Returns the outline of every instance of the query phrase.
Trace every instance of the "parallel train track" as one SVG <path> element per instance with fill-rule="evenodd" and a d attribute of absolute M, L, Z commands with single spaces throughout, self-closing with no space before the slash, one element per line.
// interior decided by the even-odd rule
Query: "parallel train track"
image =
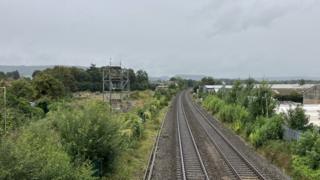
<path fill-rule="evenodd" d="M 199 107 L 189 100 L 184 91 L 184 95 L 190 106 L 190 110 L 194 113 L 196 112 L 201 115 L 202 119 L 198 119 L 199 125 L 203 128 L 205 132 L 208 136 L 225 161 L 233 173 L 236 179 L 259 179 L 263 180 L 267 178 L 266 177 L 234 146 L 219 129 L 219 128 L 212 123 L 205 114 L 201 111 Z"/>

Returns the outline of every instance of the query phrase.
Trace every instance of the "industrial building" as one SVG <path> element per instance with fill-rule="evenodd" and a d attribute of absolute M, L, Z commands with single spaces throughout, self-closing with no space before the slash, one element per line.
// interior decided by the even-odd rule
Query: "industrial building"
<path fill-rule="evenodd" d="M 286 95 L 294 94 L 295 93 L 302 94 L 303 96 L 303 104 L 320 104 L 320 85 L 310 84 L 301 85 L 297 84 L 271 84 L 271 88 L 275 94 Z M 214 93 L 212 92 L 217 92 L 223 88 L 226 89 L 231 89 L 233 85 L 204 85 L 203 88 L 203 92 Z M 256 84 L 255 87 L 259 87 L 259 84 Z"/>
<path fill-rule="evenodd" d="M 307 89 L 303 92 L 303 104 L 320 104 L 320 85 L 315 85 Z"/>

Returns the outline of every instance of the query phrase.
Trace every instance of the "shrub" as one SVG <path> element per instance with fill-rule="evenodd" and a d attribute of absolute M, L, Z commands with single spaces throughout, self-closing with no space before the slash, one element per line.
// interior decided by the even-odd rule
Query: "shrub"
<path fill-rule="evenodd" d="M 281 139 L 283 134 L 282 124 L 282 120 L 280 116 L 274 116 L 271 118 L 259 117 L 253 131 L 249 136 L 249 139 L 252 144 L 256 147 L 258 147 L 264 144 L 268 140 L 272 140 Z"/>
<path fill-rule="evenodd" d="M 23 129 L 21 133 L 17 135 L 8 137 L 2 141 L 0 151 L 0 179 L 80 179 L 95 179 L 91 177 L 92 172 L 90 164 L 86 163 L 87 162 L 76 165 L 72 164 L 71 158 L 65 151 L 59 139 L 59 135 L 51 129 L 46 121 L 38 121 Z"/>
<path fill-rule="evenodd" d="M 142 137 L 143 133 L 143 128 L 144 130 L 143 124 L 143 120 L 137 115 L 130 113 L 129 114 L 125 114 L 124 117 L 120 118 L 122 123 L 121 124 L 121 134 L 126 136 L 127 142 L 133 141 L 135 139 Z"/>
<path fill-rule="evenodd" d="M 89 101 L 84 103 L 73 104 L 73 109 L 67 106 L 54 112 L 49 112 L 48 118 L 52 123 L 58 133 L 60 134 L 62 143 L 66 150 L 73 159 L 74 160 L 86 161 L 88 159 L 92 161 L 102 161 L 103 172 L 108 172 L 112 166 L 115 158 L 121 151 L 121 144 L 122 142 L 120 134 L 120 124 L 116 120 L 118 119 L 112 119 L 107 110 L 109 108 L 102 102 Z"/>
<path fill-rule="evenodd" d="M 309 163 L 310 165 L 310 159 L 304 156 L 303 157 L 299 156 L 293 156 L 292 166 L 293 168 L 293 172 L 296 179 L 320 179 L 320 169 L 314 169 L 310 168 Z"/>
<path fill-rule="evenodd" d="M 203 106 L 208 110 L 212 112 L 214 114 L 218 113 L 225 104 L 222 100 L 217 97 L 213 96 L 214 95 L 210 95 L 206 97 L 203 102 Z"/>
<path fill-rule="evenodd" d="M 300 130 L 304 130 L 309 122 L 309 118 L 305 113 L 304 109 L 300 106 L 298 106 L 294 109 L 289 109 L 288 111 L 284 116 L 286 122 L 290 128 Z"/>
<path fill-rule="evenodd" d="M 222 106 L 218 114 L 220 120 L 224 122 L 232 122 L 234 121 L 233 116 L 234 118 L 234 110 L 232 105 L 225 105 L 223 106 Z"/>

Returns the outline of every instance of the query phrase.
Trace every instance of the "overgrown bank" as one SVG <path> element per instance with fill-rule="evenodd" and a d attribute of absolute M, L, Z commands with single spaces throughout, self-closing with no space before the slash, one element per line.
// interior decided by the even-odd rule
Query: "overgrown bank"
<path fill-rule="evenodd" d="M 103 176 L 107 179 L 141 179 L 154 138 L 162 120 L 172 96 L 176 93 L 176 86 L 166 91 L 138 91 L 133 93 L 131 101 L 134 102 L 134 107 L 130 111 L 125 113 L 115 112 L 110 113 L 108 105 L 102 101 L 91 99 L 64 98 L 60 100 L 54 101 L 48 106 L 48 113 L 44 115 L 35 117 L 27 123 L 22 124 L 18 127 L 9 131 L 6 135 L 1 138 L 0 147 L 0 179 L 96 179 Z"/>
<path fill-rule="evenodd" d="M 320 149 L 318 145 L 320 141 L 318 129 L 307 125 L 306 117 L 301 107 L 294 108 L 286 114 L 275 114 L 275 109 L 277 102 L 273 97 L 272 92 L 269 85 L 265 83 L 256 89 L 249 80 L 246 85 L 236 82 L 231 90 L 223 89 L 217 93 L 209 95 L 203 94 L 201 98 L 203 98 L 202 105 L 228 127 L 241 136 L 254 147 L 257 151 L 279 167 L 295 179 L 320 179 L 319 169 L 320 159 Z M 298 129 L 304 132 L 298 141 L 287 141 L 283 140 L 284 125 L 294 129 Z"/>

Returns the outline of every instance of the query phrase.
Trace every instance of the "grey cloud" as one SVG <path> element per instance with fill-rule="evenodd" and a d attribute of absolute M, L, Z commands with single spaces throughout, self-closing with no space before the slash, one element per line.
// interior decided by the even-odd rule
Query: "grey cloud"
<path fill-rule="evenodd" d="M 207 23 L 211 24 L 211 28 L 207 31 L 209 36 L 215 36 L 219 34 L 224 34 L 243 31 L 247 30 L 248 28 L 259 27 L 264 27 L 268 26 L 279 18 L 280 18 L 290 13 L 307 9 L 313 6 L 318 1 L 314 0 L 289 0 L 291 1 L 283 0 L 247 0 L 243 1 L 235 0 L 213 0 L 204 8 L 200 12 L 200 17 L 205 17 Z"/>
<path fill-rule="evenodd" d="M 241 77 L 270 75 L 299 75 L 303 74 L 320 76 L 318 69 L 320 53 L 318 49 L 320 45 L 320 3 L 310 0 L 174 0 L 151 1 L 147 0 L 54 0 L 0 0 L 0 64 L 9 65 L 44 65 L 59 64 L 87 66 L 94 63 L 100 66 L 107 63 L 110 56 L 115 63 L 121 61 L 127 66 L 137 69 L 143 68 L 149 72 L 151 76 L 182 74 L 205 74 L 220 77 Z M 204 36 L 208 31 L 215 34 L 214 38 L 208 38 Z M 269 28 L 257 28 L 267 26 Z"/>

